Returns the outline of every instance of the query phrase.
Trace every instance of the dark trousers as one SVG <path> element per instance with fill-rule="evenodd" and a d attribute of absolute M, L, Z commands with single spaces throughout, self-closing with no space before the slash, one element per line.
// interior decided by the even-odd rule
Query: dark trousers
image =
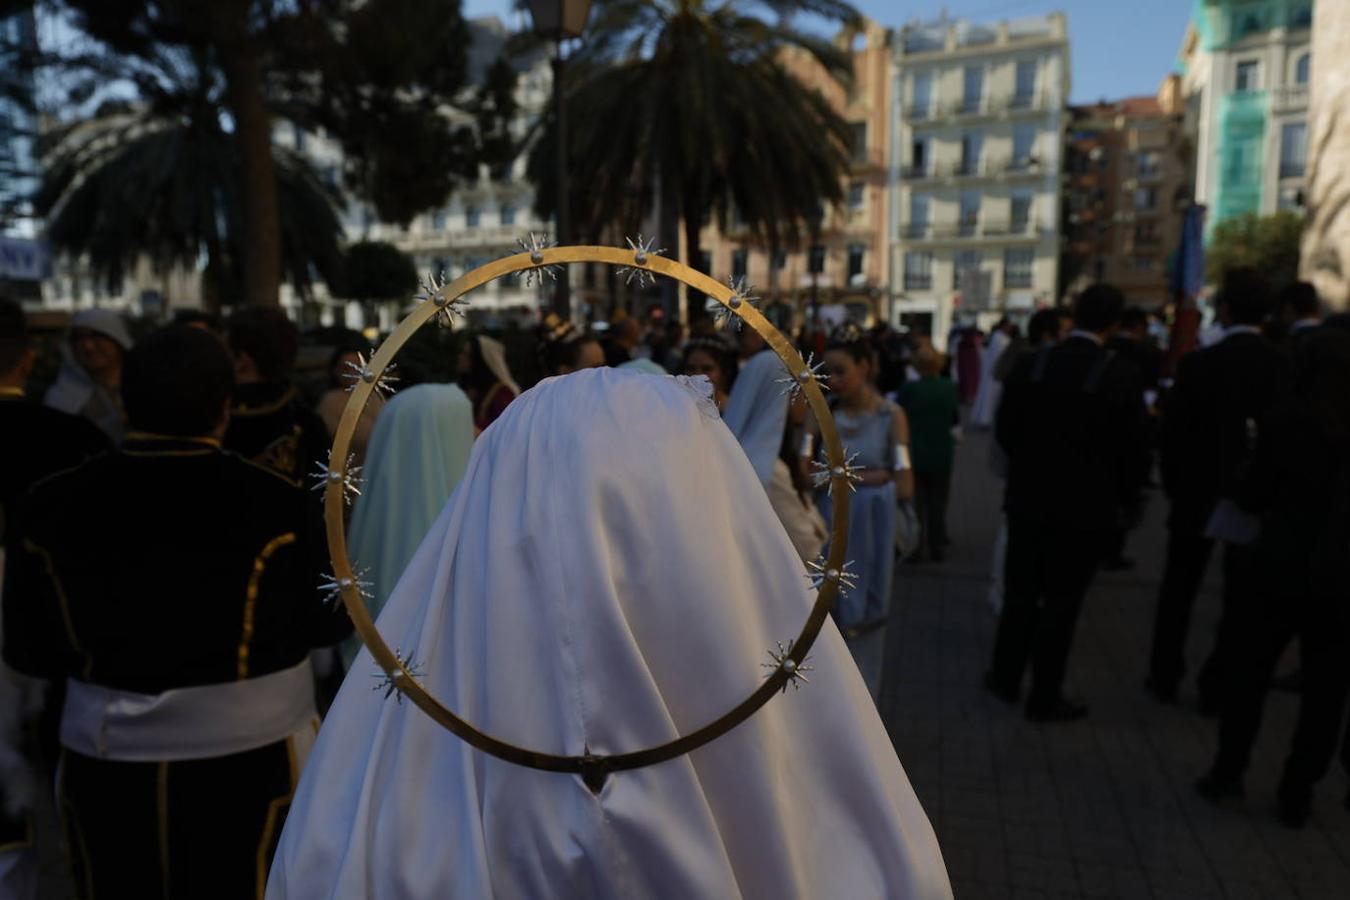
<path fill-rule="evenodd" d="M 1281 793 L 1295 798 L 1309 795 L 1313 785 L 1325 775 L 1334 757 L 1350 683 L 1350 637 L 1337 601 L 1290 597 L 1263 591 L 1254 613 L 1237 612 L 1229 645 L 1228 678 L 1219 735 L 1219 749 L 1214 766 L 1215 773 L 1226 778 L 1240 778 L 1249 763 L 1251 748 L 1260 727 L 1269 682 L 1289 641 L 1298 636 L 1304 682 L 1296 727 L 1281 784 Z"/>
<path fill-rule="evenodd" d="M 1165 564 L 1156 607 L 1150 665 L 1150 682 L 1160 690 L 1173 691 L 1185 673 L 1184 653 L 1193 608 L 1213 547 L 1213 540 L 1187 530 L 1173 529 L 1169 533 Z"/>
<path fill-rule="evenodd" d="M 952 472 L 948 469 L 936 471 L 915 471 L 915 507 L 920 527 L 920 551 L 936 552 L 944 549 L 949 543 L 946 522 Z"/>
<path fill-rule="evenodd" d="M 205 759 L 157 763 L 103 760 L 65 750 L 58 779 L 58 806 L 70 851 L 76 894 L 83 900 L 93 897 L 178 898 L 235 898 L 260 896 L 298 778 L 298 768 L 288 740 L 241 753 Z"/>
<path fill-rule="evenodd" d="M 1010 515 L 1005 571 L 1004 602 L 997 631 L 990 676 L 997 685 L 1011 693 L 1018 690 L 1029 661 L 1032 669 L 1032 687 L 1027 706 L 1048 706 L 1059 700 L 1077 618 L 1084 598 L 1097 569 L 1107 534 L 1049 528 L 1033 520 Z"/>

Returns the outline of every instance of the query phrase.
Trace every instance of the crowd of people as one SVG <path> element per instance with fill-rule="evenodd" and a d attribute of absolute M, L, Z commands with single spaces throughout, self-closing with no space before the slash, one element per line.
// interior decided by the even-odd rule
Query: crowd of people
<path fill-rule="evenodd" d="M 223 320 L 195 314 L 134 341 L 123 320 L 104 310 L 78 312 L 61 347 L 61 370 L 40 404 L 25 396 L 35 357 L 21 307 L 0 301 L 0 420 L 9 439 L 0 444 L 0 526 L 4 541 L 0 849 L 0 883 L 33 885 L 33 796 L 53 787 L 78 893 L 153 896 L 261 896 L 276 855 L 275 897 L 329 895 L 305 883 L 307 866 L 354 867 L 333 855 L 380 806 L 351 794 L 331 808 L 299 783 L 323 715 L 346 718 L 322 759 L 330 781 L 346 766 L 386 780 L 367 738 L 425 742 L 430 720 L 383 715 L 347 675 L 361 671 L 360 645 L 342 608 L 315 590 L 330 568 L 313 473 L 323 473 L 351 380 L 371 349 L 357 341 L 334 347 L 318 402 L 296 388 L 297 329 L 278 309 L 244 308 Z M 1297 284 L 1277 297 L 1255 272 L 1231 271 L 1217 294 L 1223 329 L 1168 374 L 1152 320 L 1108 284 L 1087 288 L 1069 309 L 1040 309 L 1021 327 L 1001 321 L 987 342 L 972 328 L 957 329 L 944 354 L 926 335 L 846 324 L 796 336 L 803 352 L 821 358 L 835 424 L 857 478 L 849 509 L 847 570 L 823 653 L 823 679 L 851 698 L 835 727 L 859 740 L 852 752 L 881 753 L 874 702 L 897 563 L 942 563 L 950 543 L 945 517 L 963 428 L 991 429 L 991 466 L 1007 484 L 994 570 L 999 624 L 985 685 L 998 699 L 1017 704 L 1030 669 L 1026 717 L 1045 722 L 1081 719 L 1088 707 L 1063 691 L 1075 624 L 1097 570 L 1132 566 L 1125 549 L 1157 464 L 1172 513 L 1146 688 L 1163 703 L 1178 699 L 1190 613 L 1215 541 L 1224 544 L 1223 622 L 1199 678 L 1201 712 L 1220 717 L 1219 752 L 1198 790 L 1214 800 L 1238 794 L 1266 691 L 1291 640 L 1299 641 L 1302 712 L 1280 790 L 1282 820 L 1300 826 L 1335 752 L 1350 683 L 1350 606 L 1340 598 L 1350 525 L 1350 327 L 1320 320 L 1316 295 Z M 457 673 L 432 676 L 488 723 L 499 718 L 468 676 L 489 676 L 512 644 L 493 629 L 524 629 L 518 647 L 541 653 L 570 624 L 461 611 L 463 596 L 515 608 L 517 589 L 551 600 L 568 584 L 586 598 L 565 620 L 626 623 L 636 658 L 654 666 L 663 634 L 702 643 L 716 626 L 758 633 L 762 625 L 694 613 L 662 618 L 624 592 L 697 599 L 698 608 L 793 571 L 822 556 L 831 535 L 831 490 L 811 477 L 825 454 L 805 402 L 783 389 L 783 363 L 757 332 L 697 318 L 687 333 L 655 311 L 595 334 L 550 314 L 537 327 L 537 382 L 527 392 L 512 374 L 505 345 L 486 334 L 461 333 L 452 383 L 415 382 L 361 410 L 350 447 L 362 476 L 349 517 L 349 546 L 373 615 L 410 652 L 453 619 Z M 859 886 L 922 885 L 916 896 L 944 896 L 940 854 L 891 750 L 889 807 L 871 814 L 878 843 L 846 852 Z M 683 728 L 699 705 L 669 668 L 631 671 L 612 661 L 577 677 L 651 682 Z M 708 486 L 740 471 L 753 487 L 723 516 Z M 348 819 L 311 833 L 284 826 L 291 805 Z M 475 833 L 490 844 L 482 877 L 513 858 L 513 838 Z M 743 559 L 725 563 L 711 535 L 724 526 L 748 545 Z M 763 873 L 761 884 L 798 893 L 816 875 Z M 697 427 L 702 415 L 741 448 L 731 459 Z M 909 848 L 884 864 L 886 834 L 908 832 Z M 480 813 L 489 796 L 459 786 L 449 793 Z M 740 529 L 768 515 L 781 526 L 752 540 Z M 541 522 L 576 552 L 541 546 Z M 681 524 L 689 503 L 703 511 L 700 526 Z M 584 735 L 564 716 L 554 737 Z M 744 817 L 725 809 L 712 817 L 740 828 Z M 670 483 L 686 467 L 693 483 Z"/>

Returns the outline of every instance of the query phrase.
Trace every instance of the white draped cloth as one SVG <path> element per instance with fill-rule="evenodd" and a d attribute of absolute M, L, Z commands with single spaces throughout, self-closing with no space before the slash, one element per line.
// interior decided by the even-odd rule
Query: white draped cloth
<path fill-rule="evenodd" d="M 412 654 L 428 690 L 490 735 L 546 753 L 603 754 L 642 749 L 694 730 L 732 708 L 763 682 L 768 651 L 798 633 L 813 603 L 802 565 L 739 445 L 718 417 L 706 382 L 598 368 L 546 380 L 517 399 L 475 445 L 466 476 L 420 548 L 376 624 L 390 645 Z M 576 776 L 525 769 L 474 750 L 414 707 L 372 691 L 374 664 L 363 649 L 329 713 L 289 814 L 266 893 L 269 898 L 682 898 L 951 897 L 946 871 L 933 833 L 837 629 L 828 621 L 811 654 L 810 684 L 776 697 L 745 723 L 691 754 L 658 765 L 611 774 L 597 795 Z"/>
<path fill-rule="evenodd" d="M 994 377 L 995 368 L 999 359 L 1012 342 L 1007 333 L 1000 329 L 993 333 L 981 359 L 980 380 L 975 399 L 970 412 L 969 424 L 975 428 L 988 428 L 992 427 L 1001 396 L 1002 383 Z"/>

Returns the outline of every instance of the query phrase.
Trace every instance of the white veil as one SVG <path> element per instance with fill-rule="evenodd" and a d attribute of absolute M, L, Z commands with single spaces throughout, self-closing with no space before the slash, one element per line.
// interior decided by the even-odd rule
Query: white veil
<path fill-rule="evenodd" d="M 423 685 L 468 721 L 495 737 L 546 753 L 603 754 L 647 748 L 712 721 L 760 685 L 768 650 L 798 633 L 813 602 L 803 568 L 750 465 L 699 382 L 598 368 L 546 380 L 517 399 L 475 445 L 466 475 L 419 549 L 378 621 L 382 634 L 424 670 Z M 812 653 L 810 683 L 779 697 L 727 735 L 690 754 L 656 766 L 612 774 L 597 796 L 576 776 L 525 769 L 477 751 L 447 732 L 410 703 L 382 697 L 368 651 L 360 653 L 322 729 L 290 811 L 268 886 L 268 898 L 600 897 L 950 897 L 950 888 L 936 841 L 838 631 L 828 622 Z"/>

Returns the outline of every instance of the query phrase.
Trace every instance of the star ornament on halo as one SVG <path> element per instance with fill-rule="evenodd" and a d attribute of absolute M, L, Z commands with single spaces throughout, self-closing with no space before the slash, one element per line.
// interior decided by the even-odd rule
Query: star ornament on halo
<path fill-rule="evenodd" d="M 664 248 L 654 248 L 656 241 L 655 236 L 644 240 L 639 232 L 636 242 L 632 237 L 626 238 L 629 248 L 633 250 L 635 266 L 622 266 L 616 270 L 616 274 L 625 276 L 625 284 L 631 285 L 635 279 L 638 283 L 639 289 L 655 285 L 656 275 L 643 267 L 647 264 L 649 256 L 659 256 L 665 252 Z"/>
<path fill-rule="evenodd" d="M 527 287 L 542 286 L 545 274 L 551 281 L 556 281 L 558 276 L 563 270 L 563 266 L 557 264 L 543 265 L 543 251 L 554 246 L 555 242 L 542 235 L 530 232 L 527 239 L 518 239 L 517 244 L 521 251 L 529 253 L 534 268 L 526 270 L 524 280 Z"/>
<path fill-rule="evenodd" d="M 742 326 L 742 318 L 736 313 L 745 305 L 756 306 L 760 299 L 754 292 L 755 288 L 744 276 L 737 278 L 727 278 L 727 284 L 734 293 L 725 305 L 710 299 L 707 306 L 721 327 L 737 330 Z"/>
<path fill-rule="evenodd" d="M 415 679 L 425 677 L 425 671 L 414 660 L 412 652 L 405 657 L 400 650 L 395 650 L 395 656 L 402 671 L 392 675 L 382 671 L 376 672 L 371 676 L 378 679 L 372 690 L 384 692 L 384 699 L 388 699 L 397 693 L 397 701 L 401 704 L 403 696 L 402 684 L 404 680 Z"/>
<path fill-rule="evenodd" d="M 808 354 L 805 361 L 805 367 L 797 372 L 786 371 L 783 377 L 776 379 L 776 383 L 785 385 L 782 393 L 790 396 L 794 399 L 802 395 L 804 386 L 814 380 L 823 391 L 829 390 L 828 382 L 830 376 L 824 373 L 824 361 L 815 364 L 813 354 Z"/>
<path fill-rule="evenodd" d="M 332 453 L 330 449 L 327 463 L 318 463 L 316 470 L 309 474 L 314 483 L 311 490 L 322 491 L 331 483 L 342 485 L 344 502 L 348 506 L 353 504 L 356 496 L 361 494 L 360 486 L 364 480 L 360 474 L 363 467 L 355 464 L 355 453 L 348 453 L 346 464 L 341 472 L 331 467 Z"/>
<path fill-rule="evenodd" d="M 790 658 L 794 644 L 794 640 L 790 640 L 785 647 L 781 641 L 776 642 L 778 651 L 771 650 L 767 651 L 771 659 L 771 663 L 762 663 L 761 666 L 770 670 L 764 677 L 769 678 L 781 670 L 787 676 L 782 685 L 782 692 L 785 693 L 789 684 L 796 690 L 800 689 L 800 683 L 811 683 L 804 673 L 813 671 L 815 667 L 805 664 L 810 660 L 809 655 L 799 663 Z"/>
<path fill-rule="evenodd" d="M 369 590 L 374 584 L 365 580 L 371 570 L 367 567 L 355 571 L 353 577 L 345 577 L 339 578 L 332 574 L 326 573 L 322 575 L 318 588 L 323 596 L 323 601 L 330 606 L 336 606 L 344 591 L 355 588 L 363 599 L 368 600 L 373 599 L 373 595 Z"/>
<path fill-rule="evenodd" d="M 375 392 L 390 395 L 394 392 L 393 384 L 401 379 L 393 373 L 396 368 L 396 364 L 390 364 L 383 372 L 378 374 L 370 367 L 364 354 L 358 353 L 356 363 L 349 361 L 343 364 L 349 371 L 343 373 L 342 377 L 350 382 L 346 388 L 348 393 L 354 390 L 357 384 L 363 382 L 374 384 Z"/>
<path fill-rule="evenodd" d="M 806 576 L 811 581 L 813 588 L 818 589 L 827 584 L 836 584 L 842 589 L 853 589 L 857 587 L 856 573 L 852 570 L 853 562 L 846 562 L 840 569 L 830 568 L 822 555 L 815 560 L 808 562 L 809 571 Z"/>
<path fill-rule="evenodd" d="M 446 282 L 443 269 L 439 274 L 429 274 L 424 278 L 419 279 L 420 292 L 415 299 L 433 303 L 438 310 L 435 316 L 437 323 L 443 327 L 451 327 L 454 317 L 463 314 L 468 302 L 462 297 L 451 300 L 445 293 Z"/>
<path fill-rule="evenodd" d="M 813 472 L 811 476 L 814 487 L 819 488 L 829 485 L 828 492 L 829 496 L 833 496 L 833 491 L 836 483 L 842 482 L 848 485 L 850 492 L 855 492 L 857 484 L 861 482 L 861 467 L 853 465 L 859 454 L 855 452 L 848 456 L 843 465 L 833 466 L 826 461 L 816 460 L 812 462 Z"/>

